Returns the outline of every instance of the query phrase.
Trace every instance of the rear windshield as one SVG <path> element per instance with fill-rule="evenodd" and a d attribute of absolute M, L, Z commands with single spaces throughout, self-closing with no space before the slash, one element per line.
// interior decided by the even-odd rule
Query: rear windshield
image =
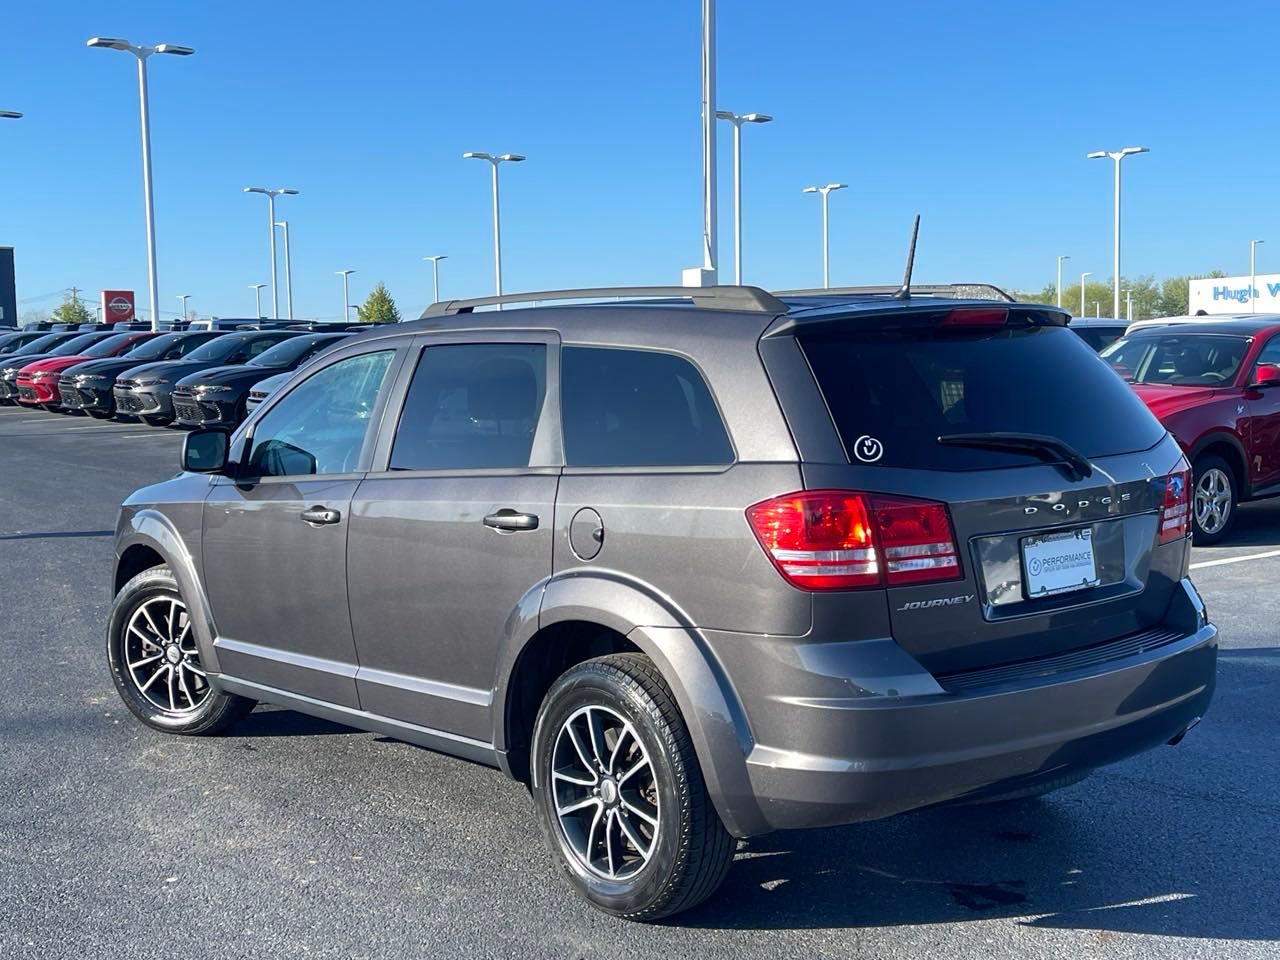
<path fill-rule="evenodd" d="M 939 445 L 939 436 L 997 432 L 1029 433 L 1054 436 L 1089 458 L 1148 449 L 1160 441 L 1166 431 L 1133 393 L 1073 331 L 1055 325 L 943 334 L 937 330 L 860 331 L 801 335 L 800 342 L 824 395 L 850 460 L 894 467 L 959 470 L 1025 465 L 1036 459 L 1020 453 Z"/>
<path fill-rule="evenodd" d="M 1251 342 L 1250 338 L 1215 334 L 1167 334 L 1142 336 L 1119 341 L 1103 351 L 1102 356 L 1120 376 L 1131 383 L 1213 387 L 1232 383 Z"/>

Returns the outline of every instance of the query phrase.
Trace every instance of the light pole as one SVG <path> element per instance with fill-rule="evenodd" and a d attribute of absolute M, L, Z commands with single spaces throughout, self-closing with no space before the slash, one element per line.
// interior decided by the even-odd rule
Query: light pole
<path fill-rule="evenodd" d="M 348 269 L 334 272 L 342 277 L 343 287 L 343 315 L 344 323 L 350 323 L 349 311 L 350 307 L 349 300 L 349 275 L 357 271 L 352 269 Z"/>
<path fill-rule="evenodd" d="M 182 302 L 182 307 L 180 319 L 186 321 L 188 316 L 187 311 L 187 302 L 192 296 L 188 294 L 183 294 L 176 297 Z"/>
<path fill-rule="evenodd" d="M 286 282 L 286 291 L 287 313 L 289 321 L 294 319 L 292 298 L 291 265 L 289 230 L 289 221 L 280 221 L 273 224 L 283 230 L 284 246 L 284 255 Z"/>
<path fill-rule="evenodd" d="M 269 189 L 258 187 L 245 187 L 242 192 L 264 194 L 268 199 L 268 219 L 271 263 L 272 311 L 273 319 L 279 319 L 278 302 L 278 290 L 275 233 L 274 201 L 277 196 L 286 195 L 296 195 L 300 192 L 296 189 L 290 188 Z"/>
<path fill-rule="evenodd" d="M 498 166 L 503 162 L 523 162 L 527 157 L 517 154 L 492 155 L 486 152 L 466 152 L 462 157 L 490 161 L 492 172 L 493 232 L 494 236 L 494 255 L 496 294 L 501 297 L 502 291 L 499 184 Z M 497 309 L 501 309 L 500 303 Z"/>
<path fill-rule="evenodd" d="M 730 111 L 716 111 L 716 117 L 732 123 L 734 131 L 734 200 L 735 234 L 735 284 L 742 284 L 742 200 L 741 177 L 741 132 L 743 123 L 765 124 L 772 121 L 773 117 L 765 114 L 753 113 L 738 115 Z"/>
<path fill-rule="evenodd" d="M 249 285 L 250 288 L 255 290 L 256 311 L 254 316 L 258 319 L 262 319 L 261 293 L 261 289 L 267 285 L 263 283 Z"/>
<path fill-rule="evenodd" d="M 1092 275 L 1092 272 L 1083 272 L 1080 277 L 1080 289 L 1081 295 L 1079 317 L 1085 317 L 1086 301 L 1086 278 Z"/>
<path fill-rule="evenodd" d="M 439 261 L 447 258 L 447 255 L 424 256 L 423 261 L 431 261 L 433 270 L 433 303 L 437 303 L 440 301 L 439 282 Z"/>
<path fill-rule="evenodd" d="M 149 297 L 152 331 L 158 331 L 158 284 L 156 266 L 154 209 L 153 198 L 148 92 L 146 62 L 150 56 L 157 53 L 188 57 L 195 52 L 192 48 L 173 44 L 164 43 L 154 46 L 136 46 L 121 38 L 93 37 L 87 41 L 87 46 L 125 51 L 137 57 L 138 74 L 145 216 L 148 260 Z"/>
<path fill-rule="evenodd" d="M 1128 288 L 1125 292 L 1126 298 L 1126 319 L 1127 323 L 1133 323 L 1133 303 L 1132 290 Z"/>
<path fill-rule="evenodd" d="M 1057 307 L 1062 308 L 1062 265 L 1064 261 L 1070 259 L 1070 255 L 1059 255 L 1057 258 L 1057 278 L 1056 282 L 1057 298 Z"/>
<path fill-rule="evenodd" d="M 1266 241 L 1256 239 L 1250 241 L 1250 295 L 1251 313 L 1256 312 L 1256 246 Z"/>
<path fill-rule="evenodd" d="M 823 268 L 823 288 L 830 288 L 829 275 L 829 196 L 831 192 L 847 187 L 847 184 L 839 183 L 831 183 L 824 186 L 811 186 L 803 188 L 802 193 L 817 193 L 821 195 L 822 201 L 822 246 Z"/>
<path fill-rule="evenodd" d="M 1114 165 L 1114 239 L 1113 262 L 1113 301 L 1114 315 L 1118 317 L 1120 308 L 1121 232 L 1121 161 L 1128 156 L 1149 152 L 1149 148 L 1134 146 L 1111 152 L 1097 150 L 1086 155 L 1088 159 L 1112 158 Z"/>

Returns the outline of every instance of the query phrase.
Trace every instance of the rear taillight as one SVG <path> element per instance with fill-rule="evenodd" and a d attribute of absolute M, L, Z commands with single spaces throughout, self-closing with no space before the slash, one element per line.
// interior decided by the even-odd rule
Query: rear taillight
<path fill-rule="evenodd" d="M 958 554 L 945 505 L 929 501 L 834 490 L 794 492 L 751 506 L 746 517 L 765 551 L 786 580 L 793 585 L 807 590 L 842 590 L 950 580 L 960 576 Z"/>
<path fill-rule="evenodd" d="M 1190 532 L 1190 508 L 1191 474 L 1190 470 L 1183 470 L 1172 474 L 1164 478 L 1164 487 L 1158 539 L 1158 543 L 1167 543 L 1184 537 Z"/>
<path fill-rule="evenodd" d="M 941 325 L 945 327 L 1004 327 L 1008 322 L 1009 312 L 1007 308 L 967 307 L 958 307 L 950 310 L 943 319 Z"/>

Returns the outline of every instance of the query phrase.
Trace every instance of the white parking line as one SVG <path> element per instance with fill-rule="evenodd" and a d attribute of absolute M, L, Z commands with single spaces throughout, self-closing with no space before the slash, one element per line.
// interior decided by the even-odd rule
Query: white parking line
<path fill-rule="evenodd" d="M 1242 556 L 1230 557 L 1189 564 L 1192 570 L 1216 566 L 1280 556 L 1280 550 L 1272 550 L 1265 552 Z"/>

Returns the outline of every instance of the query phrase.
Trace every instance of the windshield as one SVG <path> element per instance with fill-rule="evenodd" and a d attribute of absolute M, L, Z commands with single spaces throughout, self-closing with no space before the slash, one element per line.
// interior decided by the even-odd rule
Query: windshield
<path fill-rule="evenodd" d="M 42 353 L 49 350 L 66 341 L 70 335 L 63 332 L 58 332 L 40 337 L 30 342 L 23 347 L 22 353 Z"/>
<path fill-rule="evenodd" d="M 1029 455 L 1014 450 L 939 444 L 939 436 L 1006 433 L 1048 435 L 1089 458 L 1148 449 L 1160 441 L 1165 431 L 1130 388 L 1118 380 L 1074 332 L 1055 325 L 946 334 L 936 329 L 800 334 L 800 341 L 850 457 L 878 466 L 957 470 L 1027 465 Z M 859 454 L 859 448 L 876 451 L 874 456 Z"/>
<path fill-rule="evenodd" d="M 218 337 L 202 345 L 185 356 L 187 360 L 206 362 L 204 361 L 220 362 L 225 360 L 246 342 L 246 337 L 233 335 Z"/>
<path fill-rule="evenodd" d="M 1122 339 L 1105 349 L 1101 355 L 1117 374 L 1130 383 L 1212 387 L 1232 383 L 1251 342 L 1249 338 L 1216 334 L 1182 334 L 1168 333 Z"/>
<path fill-rule="evenodd" d="M 38 337 L 32 334 L 19 332 L 8 334 L 0 338 L 0 354 L 12 353 L 24 347 Z"/>
<path fill-rule="evenodd" d="M 59 356 L 74 356 L 81 355 L 86 348 L 101 341 L 107 336 L 102 333 L 90 333 L 79 336 L 67 341 L 56 349 L 52 353 Z"/>
<path fill-rule="evenodd" d="M 164 358 L 170 349 L 182 339 L 182 334 L 171 333 L 145 340 L 135 346 L 124 355 L 130 359 L 149 360 L 156 360 Z"/>
<path fill-rule="evenodd" d="M 100 341 L 90 348 L 83 351 L 81 355 L 93 358 L 113 357 L 127 339 L 137 335 L 131 334 L 118 334 Z"/>
<path fill-rule="evenodd" d="M 327 334 L 318 336 L 301 336 L 283 342 L 265 351 L 249 362 L 249 365 L 265 367 L 291 367 L 328 346 L 332 342 L 341 339 L 340 335 Z"/>

